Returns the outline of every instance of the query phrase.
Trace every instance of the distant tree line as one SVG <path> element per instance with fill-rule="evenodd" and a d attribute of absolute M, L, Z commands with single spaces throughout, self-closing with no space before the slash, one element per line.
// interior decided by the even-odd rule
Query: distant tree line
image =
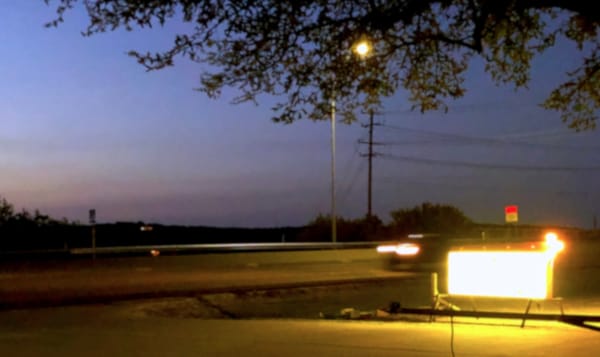
<path fill-rule="evenodd" d="M 304 228 L 300 227 L 255 228 L 230 228 L 195 226 L 183 226 L 152 224 L 141 222 L 118 222 L 94 225 L 97 247 L 110 246 L 155 245 L 190 244 L 235 243 L 270 242 L 291 242 L 298 241 L 298 233 Z M 54 219 L 36 210 L 32 213 L 26 210 L 17 212 L 12 204 L 0 196 L 0 253 L 5 253 L 29 251 L 55 251 L 59 254 L 73 248 L 91 247 L 91 226 L 69 221 L 65 218 L 61 220 Z"/>
<path fill-rule="evenodd" d="M 306 225 L 298 227 L 250 228 L 229 228 L 198 226 L 183 226 L 152 224 L 141 222 L 120 222 L 95 225 L 97 247 L 111 246 L 234 243 L 315 242 L 331 242 L 331 218 L 326 215 L 319 215 Z M 391 221 L 386 224 L 377 216 L 349 219 L 337 217 L 337 236 L 339 242 L 357 242 L 395 240 L 411 233 L 435 233 L 440 235 L 441 239 L 485 237 L 492 238 L 505 237 L 513 232 L 505 225 L 476 224 L 459 209 L 453 206 L 426 202 L 415 207 L 397 209 L 390 213 Z M 0 197 L 0 258 L 4 253 L 28 251 L 55 251 L 59 254 L 65 253 L 72 248 L 91 247 L 91 226 L 69 221 L 65 218 L 60 220 L 54 219 L 36 210 L 32 213 L 26 210 L 17 212 L 12 204 Z M 527 235 L 535 234 L 543 228 L 521 226 L 521 233 Z"/>
<path fill-rule="evenodd" d="M 448 205 L 425 202 L 421 205 L 410 208 L 394 210 L 390 214 L 392 221 L 385 225 L 379 217 L 373 216 L 356 219 L 346 219 L 342 217 L 336 217 L 337 234 L 340 241 L 371 241 L 392 239 L 404 236 L 411 233 L 435 233 L 447 236 L 453 236 L 463 234 L 472 234 L 476 225 L 458 208 Z M 331 237 L 331 217 L 326 215 L 319 215 L 306 226 L 299 236 L 301 241 L 329 241 Z"/>
<path fill-rule="evenodd" d="M 25 209 L 17 212 L 12 204 L 8 202 L 5 198 L 0 197 L 0 251 L 39 250 L 59 249 L 63 248 L 85 233 L 84 227 L 75 222 L 71 222 L 65 218 L 60 220 L 52 218 L 36 209 L 33 213 Z"/>
<path fill-rule="evenodd" d="M 42 226 L 57 225 L 71 224 L 66 217 L 61 220 L 56 220 L 47 215 L 41 213 L 37 209 L 32 213 L 25 209 L 19 212 L 16 212 L 14 206 L 4 198 L 0 198 L 0 227 L 6 228 L 7 227 L 19 227 L 34 226 L 38 227 Z"/>
<path fill-rule="evenodd" d="M 469 218 L 459 209 L 453 206 L 426 202 L 421 205 L 406 209 L 393 210 L 390 214 L 392 218 L 392 230 L 396 233 L 404 234 L 421 232 L 428 233 L 435 233 L 455 235 L 470 232 L 474 225 L 473 221 Z"/>
<path fill-rule="evenodd" d="M 228 228 L 147 224 L 143 222 L 121 222 L 95 225 L 97 247 L 108 246 L 180 244 L 239 243 L 266 242 L 327 242 L 331 240 L 331 222 L 329 216 L 319 215 L 305 226 L 299 227 L 252 228 Z M 69 222 L 66 218 L 61 220 L 54 219 L 36 210 L 32 213 L 26 210 L 17 212 L 12 204 L 0 197 L 0 252 L 47 250 L 66 250 L 72 248 L 90 247 L 91 243 L 91 227 L 77 222 Z M 472 223 L 458 208 L 445 205 L 426 203 L 409 209 L 401 209 L 391 212 L 392 222 L 386 225 L 376 216 L 354 219 L 337 218 L 338 241 L 343 242 L 371 241 L 393 239 L 395 236 L 418 232 L 430 232 L 459 234 L 468 230 Z"/>

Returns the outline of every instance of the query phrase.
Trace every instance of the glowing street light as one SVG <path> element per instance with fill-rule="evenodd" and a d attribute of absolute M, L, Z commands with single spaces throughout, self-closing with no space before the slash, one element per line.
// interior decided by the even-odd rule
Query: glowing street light
<path fill-rule="evenodd" d="M 354 51 L 360 56 L 365 56 L 369 53 L 371 49 L 369 43 L 365 41 L 360 41 L 355 47 Z"/>

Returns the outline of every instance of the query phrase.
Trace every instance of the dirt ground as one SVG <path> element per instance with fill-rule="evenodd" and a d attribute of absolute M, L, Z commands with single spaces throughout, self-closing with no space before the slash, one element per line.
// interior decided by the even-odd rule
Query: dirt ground
<path fill-rule="evenodd" d="M 431 308 L 433 298 L 431 294 L 429 279 L 421 277 L 401 282 L 379 281 L 333 285 L 261 290 L 244 290 L 213 294 L 204 294 L 194 297 L 159 299 L 134 302 L 130 311 L 139 316 L 155 316 L 175 318 L 236 319 L 276 318 L 297 319 L 374 319 L 382 317 L 378 315 L 377 310 L 388 310 L 393 302 L 403 307 L 412 308 Z M 533 301 L 530 313 L 540 313 L 559 314 L 562 306 L 564 313 L 600 315 L 600 299 L 586 297 L 538 301 Z M 523 299 L 455 298 L 446 299 L 463 310 L 478 311 L 490 311 L 525 312 L 528 301 Z M 427 317 L 402 316 L 403 319 L 427 320 Z"/>
<path fill-rule="evenodd" d="M 353 284 L 340 284 L 334 285 L 261 290 L 245 290 L 214 294 L 206 294 L 191 298 L 176 298 L 141 301 L 135 305 L 135 313 L 156 316 L 191 318 L 226 318 L 237 319 L 260 318 L 297 318 L 308 319 L 331 318 L 342 318 L 342 310 L 352 309 L 373 315 L 377 309 L 387 309 L 393 301 L 405 307 L 430 307 L 431 301 L 429 290 L 430 284 L 428 279 L 406 280 L 400 287 L 385 281 L 364 282 Z"/>

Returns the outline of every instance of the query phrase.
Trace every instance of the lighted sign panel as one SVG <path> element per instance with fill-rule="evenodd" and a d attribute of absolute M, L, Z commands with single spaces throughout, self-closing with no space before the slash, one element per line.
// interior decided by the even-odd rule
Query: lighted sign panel
<path fill-rule="evenodd" d="M 448 256 L 448 292 L 453 295 L 462 295 L 496 297 L 533 298 L 547 298 L 552 296 L 552 273 L 554 254 L 541 250 L 535 251 L 451 251 Z"/>

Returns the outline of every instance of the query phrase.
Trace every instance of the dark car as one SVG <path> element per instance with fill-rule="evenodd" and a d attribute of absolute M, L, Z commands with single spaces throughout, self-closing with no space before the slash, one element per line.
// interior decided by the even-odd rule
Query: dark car
<path fill-rule="evenodd" d="M 444 269 L 448 252 L 450 249 L 450 244 L 448 240 L 439 234 L 411 234 L 392 243 L 378 246 L 377 250 L 382 256 L 384 260 L 384 266 L 386 269 L 407 271 L 428 272 L 440 272 Z"/>

